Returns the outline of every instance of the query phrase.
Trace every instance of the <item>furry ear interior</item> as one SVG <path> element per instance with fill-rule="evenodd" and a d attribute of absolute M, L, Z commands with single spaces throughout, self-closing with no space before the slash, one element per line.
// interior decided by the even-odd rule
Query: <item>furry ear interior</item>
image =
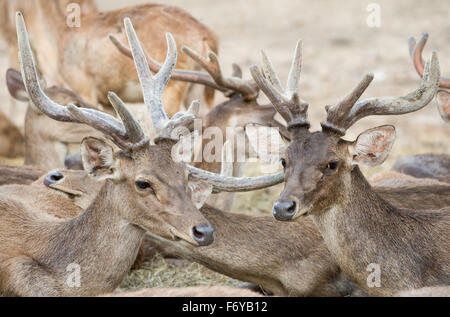
<path fill-rule="evenodd" d="M 394 126 L 388 125 L 382 126 L 367 130 L 361 133 L 356 140 L 349 147 L 349 152 L 352 157 L 352 163 L 366 166 L 376 166 L 382 164 L 386 159 L 393 145 L 396 135 Z"/>
<path fill-rule="evenodd" d="M 26 91 L 26 89 L 22 79 L 21 73 L 14 69 L 11 68 L 7 70 L 6 75 L 6 81 L 8 90 L 12 98 L 17 99 L 17 100 L 27 102 L 29 101 L 29 97 Z"/>
<path fill-rule="evenodd" d="M 84 170 L 91 176 L 99 180 L 108 179 L 114 179 L 118 178 L 117 162 L 114 157 L 114 152 L 112 146 L 102 140 L 92 137 L 83 139 L 81 146 L 81 156 Z"/>

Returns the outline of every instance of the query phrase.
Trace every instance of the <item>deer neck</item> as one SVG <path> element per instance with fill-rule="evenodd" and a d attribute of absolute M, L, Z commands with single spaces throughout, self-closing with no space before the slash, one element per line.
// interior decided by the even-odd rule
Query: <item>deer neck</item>
<path fill-rule="evenodd" d="M 48 247 L 40 261 L 58 276 L 64 293 L 75 295 L 84 295 L 104 293 L 115 289 L 129 270 L 135 259 L 140 245 L 145 234 L 145 230 L 126 221 L 122 215 L 125 207 L 117 200 L 118 195 L 114 191 L 115 185 L 110 181 L 106 181 L 92 204 L 79 216 L 59 224 L 52 230 Z M 81 288 L 74 288 L 66 287 L 67 274 L 67 267 L 71 264 L 79 265 L 81 272 Z"/>
<path fill-rule="evenodd" d="M 360 286 L 367 290 L 366 279 L 369 273 L 367 269 L 371 263 L 385 262 L 387 251 L 382 247 L 391 242 L 386 232 L 390 231 L 386 219 L 394 219 L 396 208 L 381 198 L 371 187 L 357 166 L 350 174 L 350 183 L 341 193 L 341 198 L 333 207 L 311 216 L 316 226 L 322 235 L 332 255 L 343 271 L 355 281 L 361 281 Z M 389 225 L 397 226 L 395 222 Z"/>

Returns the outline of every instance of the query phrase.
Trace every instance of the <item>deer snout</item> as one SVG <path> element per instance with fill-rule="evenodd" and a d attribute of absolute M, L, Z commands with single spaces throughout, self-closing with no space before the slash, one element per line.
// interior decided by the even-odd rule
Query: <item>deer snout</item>
<path fill-rule="evenodd" d="M 214 228 L 210 226 L 194 226 L 192 229 L 191 235 L 193 239 L 197 242 L 199 246 L 206 246 L 212 244 L 214 240 Z"/>
<path fill-rule="evenodd" d="M 61 181 L 64 177 L 64 175 L 60 172 L 56 170 L 57 171 L 52 171 L 47 174 L 44 179 L 44 185 L 49 186 L 53 184 L 55 184 Z"/>
<path fill-rule="evenodd" d="M 273 214 L 275 218 L 276 219 L 280 221 L 288 221 L 292 219 L 297 212 L 298 210 L 298 204 L 293 200 L 289 201 L 276 201 L 273 207 Z"/>

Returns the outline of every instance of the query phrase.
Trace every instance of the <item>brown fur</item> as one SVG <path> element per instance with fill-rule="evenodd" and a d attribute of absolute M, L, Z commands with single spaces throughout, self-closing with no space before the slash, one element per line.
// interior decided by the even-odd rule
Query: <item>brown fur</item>
<path fill-rule="evenodd" d="M 343 271 L 362 288 L 372 295 L 393 295 L 400 290 L 450 283 L 450 246 L 447 238 L 450 222 L 449 208 L 435 211 L 425 211 L 420 205 L 409 207 L 412 209 L 401 209 L 388 202 L 369 185 L 357 166 L 353 165 L 359 153 L 353 154 L 351 150 L 355 143 L 348 142 L 331 133 L 323 132 L 310 133 L 305 129 L 299 129 L 288 147 L 286 155 L 285 187 L 278 201 L 295 200 L 298 210 L 293 218 L 303 215 L 310 215 L 321 233 L 332 255 Z M 378 263 L 381 269 L 381 287 L 369 288 L 365 280 L 370 273 L 365 270 L 370 263 Z M 335 170 L 327 168 L 332 161 L 340 163 Z M 387 151 L 387 147 L 378 146 L 379 151 Z M 402 199 L 410 201 L 410 193 Z"/>
<path fill-rule="evenodd" d="M 286 224 L 277 221 L 271 217 L 254 217 L 233 213 L 227 213 L 205 205 L 200 211 L 215 229 L 215 242 L 210 246 L 194 249 L 185 244 L 172 241 L 155 236 L 148 236 L 149 244 L 151 248 L 157 247 L 172 255 L 183 257 L 200 263 L 213 270 L 240 280 L 251 282 L 278 296 L 325 296 L 360 295 L 365 294 L 359 289 L 343 274 L 335 263 L 321 237 L 309 219 L 304 219 Z M 434 201 L 433 207 L 440 207 L 447 205 L 440 199 L 428 199 L 433 192 L 433 188 L 428 187 L 428 192 L 423 187 L 417 191 L 418 200 L 403 199 L 407 193 L 401 188 L 381 188 L 376 187 L 375 191 L 390 192 L 389 200 L 396 205 L 410 208 L 425 204 L 429 201 Z M 85 187 L 84 192 L 89 193 L 99 186 L 95 181 L 75 176 L 75 172 L 67 171 L 61 171 L 66 176 L 62 181 L 50 186 L 54 190 L 66 192 L 73 187 L 79 189 Z M 441 197 L 449 197 L 450 187 L 446 185 L 446 191 L 441 191 Z M 296 244 L 280 242 L 280 241 L 302 241 Z M 85 203 L 90 199 L 86 193 Z"/>
<path fill-rule="evenodd" d="M 450 183 L 450 156 L 445 154 L 439 154 L 428 153 L 424 154 L 420 154 L 403 157 L 397 160 L 393 166 L 393 170 L 418 178 L 429 178 L 438 180 L 438 181 Z"/>
<path fill-rule="evenodd" d="M 4 25 L 0 30 L 10 47 L 11 67 L 18 69 L 17 50 L 14 22 L 14 13 L 21 9 L 26 19 L 31 38 L 31 44 L 35 52 L 37 64 L 43 76 L 50 84 L 69 87 L 85 99 L 94 104 L 99 102 L 109 107 L 109 103 L 106 98 L 108 91 L 115 91 L 123 101 L 136 102 L 142 101 L 142 97 L 136 72 L 132 61 L 120 54 L 107 37 L 112 33 L 123 41 L 125 37 L 122 27 L 124 17 L 130 17 L 143 46 L 157 61 L 163 60 L 166 53 L 165 32 L 171 32 L 177 42 L 178 49 L 185 45 L 200 51 L 204 40 L 215 53 L 218 49 L 217 40 L 214 33 L 183 10 L 174 7 L 152 4 L 143 4 L 107 12 L 99 12 L 94 9 L 93 1 L 83 1 L 82 8 L 88 6 L 81 16 L 81 28 L 70 28 L 66 25 L 65 7 L 69 1 L 45 0 L 33 1 L 25 0 L 1 1 Z M 169 115 L 173 115 L 180 109 L 187 89 L 187 83 L 171 81 L 163 94 L 163 102 Z M 193 69 L 197 67 L 191 59 L 184 54 L 179 54 L 177 68 L 184 69 Z M 212 100 L 210 96 L 208 106 L 212 107 Z M 209 91 L 206 95 L 212 95 Z"/>
<path fill-rule="evenodd" d="M 183 239 L 191 243 L 197 243 L 190 237 L 192 226 L 209 224 L 193 205 L 188 196 L 184 164 L 173 163 L 167 146 L 148 146 L 130 153 L 120 153 L 114 157 L 115 162 L 103 162 L 103 164 L 114 164 L 114 173 L 104 183 L 95 199 L 84 212 L 71 219 L 58 219 L 45 209 L 49 206 L 36 195 L 24 200 L 23 191 L 16 195 L 12 195 L 8 188 L 2 187 L 0 191 L 0 239 L 2 247 L 0 251 L 0 292 L 6 295 L 35 296 L 65 296 L 96 295 L 113 291 L 133 264 L 145 233 L 149 231 L 169 239 Z M 73 288 L 67 285 L 67 267 L 71 262 L 81 266 L 81 286 Z M 134 183 L 136 179 L 147 179 L 153 185 L 153 191 L 139 192 Z M 100 169 L 93 168 L 96 174 L 104 172 Z M 163 179 L 171 179 L 170 185 Z"/>
<path fill-rule="evenodd" d="M 0 111 L 0 156 L 11 158 L 22 156 L 24 152 L 24 137 L 17 126 L 7 118 L 7 117 L 4 113 Z"/>

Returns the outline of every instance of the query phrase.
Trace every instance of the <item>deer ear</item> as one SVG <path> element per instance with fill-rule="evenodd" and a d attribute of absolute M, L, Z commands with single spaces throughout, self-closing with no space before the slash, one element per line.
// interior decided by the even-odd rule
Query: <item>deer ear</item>
<path fill-rule="evenodd" d="M 248 124 L 245 128 L 246 134 L 250 144 L 252 150 L 257 154 L 259 159 L 265 163 L 272 164 L 279 162 L 280 154 L 285 144 L 277 128 L 258 125 L 256 124 Z"/>
<path fill-rule="evenodd" d="M 191 194 L 191 199 L 194 204 L 198 209 L 202 207 L 208 198 L 212 193 L 213 188 L 212 185 L 210 185 L 202 181 L 189 181 L 188 186 L 190 190 Z"/>
<path fill-rule="evenodd" d="M 6 75 L 6 81 L 8 90 L 10 94 L 13 98 L 18 100 L 21 101 L 27 102 L 29 101 L 29 97 L 26 91 L 22 78 L 21 73 L 14 69 L 11 68 L 7 70 Z"/>
<path fill-rule="evenodd" d="M 396 133 L 394 126 L 388 125 L 382 126 L 367 130 L 360 134 L 357 139 L 349 147 L 349 152 L 352 157 L 352 163 L 367 166 L 374 166 L 382 164 L 385 161 L 394 142 Z"/>
<path fill-rule="evenodd" d="M 117 162 L 114 157 L 114 152 L 112 146 L 102 140 L 92 137 L 84 138 L 81 144 L 81 156 L 84 170 L 86 171 L 88 175 L 99 180 L 108 179 L 117 179 L 118 175 Z"/>

